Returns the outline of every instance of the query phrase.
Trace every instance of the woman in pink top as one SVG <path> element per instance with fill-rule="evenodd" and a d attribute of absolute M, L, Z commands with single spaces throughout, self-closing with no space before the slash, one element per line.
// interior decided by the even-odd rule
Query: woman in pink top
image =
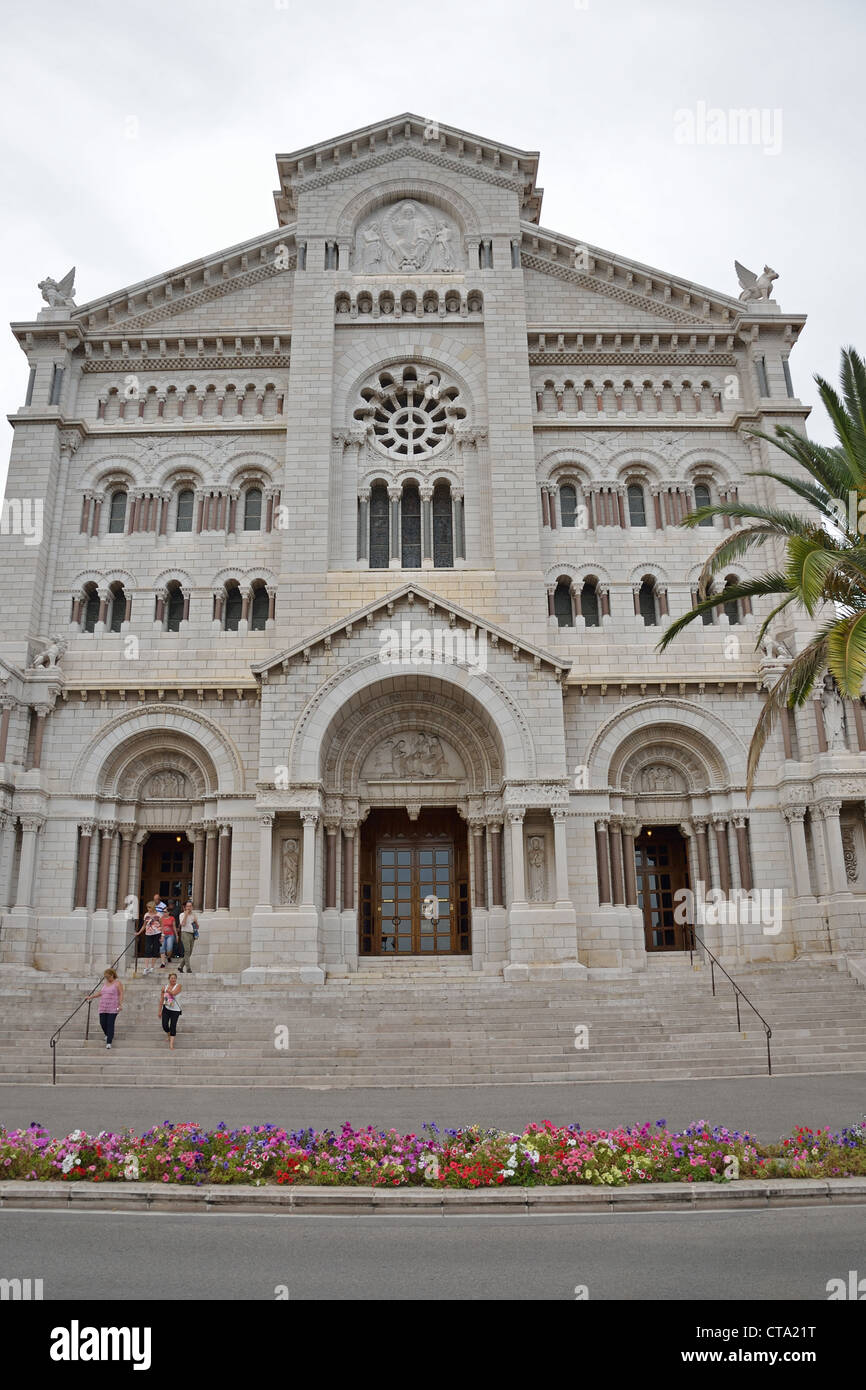
<path fill-rule="evenodd" d="M 99 1014 L 100 1024 L 106 1039 L 106 1049 L 111 1051 L 117 1015 L 122 1007 L 124 988 L 115 971 L 109 967 L 104 973 L 104 982 L 98 994 L 87 996 L 91 1000 L 99 999 Z"/>

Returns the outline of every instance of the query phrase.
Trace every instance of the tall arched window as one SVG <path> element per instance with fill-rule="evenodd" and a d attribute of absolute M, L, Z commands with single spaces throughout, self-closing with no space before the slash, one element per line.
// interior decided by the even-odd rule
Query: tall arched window
<path fill-rule="evenodd" d="M 116 490 L 111 496 L 109 512 L 108 533 L 113 534 L 123 533 L 126 519 L 127 493 L 123 490 Z"/>
<path fill-rule="evenodd" d="M 634 527 L 646 527 L 646 514 L 644 494 L 643 488 L 638 484 L 630 484 L 627 489 L 627 495 L 630 525 Z"/>
<path fill-rule="evenodd" d="M 694 490 L 696 508 L 702 508 L 711 505 L 711 494 L 709 486 L 704 483 L 696 483 Z M 713 517 L 706 517 L 697 524 L 702 527 L 713 527 Z"/>
<path fill-rule="evenodd" d="M 453 557 L 453 534 L 452 503 L 450 485 L 444 482 L 439 482 L 434 486 L 432 502 L 433 552 L 434 567 L 452 567 L 454 562 Z"/>
<path fill-rule="evenodd" d="M 734 598 L 724 603 L 724 612 L 728 619 L 730 624 L 734 625 L 740 623 L 741 619 L 741 613 L 739 601 Z M 735 575 L 728 575 L 725 580 L 723 593 L 738 584 L 739 582 Z"/>
<path fill-rule="evenodd" d="M 230 581 L 226 586 L 224 610 L 224 626 L 226 631 L 237 631 L 241 617 L 243 605 L 241 591 L 236 581 Z"/>
<path fill-rule="evenodd" d="M 701 615 L 702 624 L 706 626 L 715 624 L 716 609 L 709 609 L 703 611 Z M 711 582 L 707 587 L 705 598 L 713 596 L 714 588 Z"/>
<path fill-rule="evenodd" d="M 177 581 L 173 581 L 168 585 L 165 611 L 166 615 L 166 631 L 179 632 L 184 610 L 184 596 L 180 585 Z"/>
<path fill-rule="evenodd" d="M 244 531 L 260 531 L 262 519 L 262 492 L 260 488 L 254 487 L 246 491 L 244 501 L 244 510 L 243 527 Z"/>
<path fill-rule="evenodd" d="M 421 569 L 421 502 L 419 489 L 416 483 L 406 483 L 403 488 L 401 502 L 401 564 L 404 569 Z"/>
<path fill-rule="evenodd" d="M 593 579 L 586 579 L 581 590 L 581 612 L 587 627 L 600 626 L 600 616 L 599 601 L 596 583 Z"/>
<path fill-rule="evenodd" d="M 638 600 L 639 612 L 646 626 L 654 626 L 658 623 L 655 582 L 645 577 L 640 586 Z"/>
<path fill-rule="evenodd" d="M 576 488 L 570 484 L 564 484 L 559 490 L 561 524 L 563 528 L 572 528 L 576 526 L 577 496 Z"/>
<path fill-rule="evenodd" d="M 574 627 L 574 615 L 571 591 L 571 581 L 567 578 L 562 578 L 558 580 L 554 594 L 554 613 L 560 627 Z"/>
<path fill-rule="evenodd" d="M 380 482 L 372 485 L 370 492 L 370 527 L 369 560 L 370 568 L 388 568 L 389 562 L 389 499 L 386 485 Z"/>
<path fill-rule="evenodd" d="M 111 593 L 109 620 L 109 631 L 113 633 L 120 633 L 122 624 L 125 618 L 126 604 L 126 595 L 122 584 L 118 583 L 112 586 Z"/>
<path fill-rule="evenodd" d="M 265 631 L 269 613 L 269 597 L 266 586 L 262 584 L 258 584 L 253 588 L 250 615 L 250 631 Z"/>
<path fill-rule="evenodd" d="M 190 489 L 184 489 L 178 493 L 177 499 L 175 528 L 177 532 L 193 532 L 194 491 Z"/>
<path fill-rule="evenodd" d="M 85 587 L 85 600 L 82 617 L 82 624 L 84 632 L 93 633 L 99 617 L 100 601 L 95 583 Z"/>

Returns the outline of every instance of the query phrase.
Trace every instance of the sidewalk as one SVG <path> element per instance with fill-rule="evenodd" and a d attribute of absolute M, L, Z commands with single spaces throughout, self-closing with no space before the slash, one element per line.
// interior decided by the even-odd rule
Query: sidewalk
<path fill-rule="evenodd" d="M 310 1089 L 293 1087 L 101 1086 L 0 1084 L 0 1124 L 8 1128 L 25 1127 L 34 1120 L 59 1135 L 80 1127 L 90 1133 L 128 1128 L 141 1131 L 166 1121 L 195 1120 L 205 1126 L 274 1123 L 290 1129 L 339 1127 L 343 1122 L 416 1132 L 428 1121 L 444 1128 L 473 1123 L 503 1129 L 521 1129 L 527 1122 L 548 1119 L 557 1124 L 578 1123 L 587 1128 L 664 1119 L 671 1128 L 682 1128 L 695 1119 L 746 1131 L 770 1143 L 799 1124 L 839 1128 L 856 1122 L 866 1111 L 866 1073 L 841 1073 L 836 1075 L 759 1077 L 693 1081 L 528 1084 L 332 1089 Z"/>

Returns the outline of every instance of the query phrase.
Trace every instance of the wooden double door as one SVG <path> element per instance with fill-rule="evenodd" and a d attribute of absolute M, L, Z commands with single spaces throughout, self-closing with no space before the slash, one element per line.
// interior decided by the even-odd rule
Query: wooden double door
<path fill-rule="evenodd" d="M 684 916 L 675 897 L 678 890 L 689 887 L 689 881 L 685 841 L 680 831 L 673 827 L 659 826 L 646 829 L 635 839 L 635 868 L 638 904 L 643 913 L 646 951 L 684 950 L 688 948 L 688 922 L 675 920 Z"/>
<path fill-rule="evenodd" d="M 164 901 L 174 912 L 176 905 L 182 910 L 184 903 L 192 896 L 193 878 L 193 847 L 185 834 L 169 833 L 154 834 L 146 841 L 142 858 L 140 889 L 140 911 L 142 916 L 148 900 Z"/>
<path fill-rule="evenodd" d="M 412 822 L 405 811 L 372 811 L 362 831 L 361 872 L 360 954 L 394 956 L 457 954 L 470 951 L 468 852 L 465 827 L 455 811 L 423 812 Z"/>

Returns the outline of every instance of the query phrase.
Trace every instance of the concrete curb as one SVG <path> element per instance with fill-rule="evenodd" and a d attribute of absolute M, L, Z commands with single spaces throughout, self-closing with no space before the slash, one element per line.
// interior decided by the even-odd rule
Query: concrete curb
<path fill-rule="evenodd" d="M 75 1183 L 6 1181 L 0 1183 L 0 1208 L 111 1212 L 200 1212 L 299 1215 L 455 1215 L 478 1214 L 539 1215 L 574 1213 L 731 1210 L 866 1204 L 866 1178 L 745 1180 L 731 1183 L 653 1184 L 617 1188 L 574 1186 L 463 1190 L 453 1189 L 348 1187 L 207 1185 L 197 1188 L 146 1182 Z"/>

